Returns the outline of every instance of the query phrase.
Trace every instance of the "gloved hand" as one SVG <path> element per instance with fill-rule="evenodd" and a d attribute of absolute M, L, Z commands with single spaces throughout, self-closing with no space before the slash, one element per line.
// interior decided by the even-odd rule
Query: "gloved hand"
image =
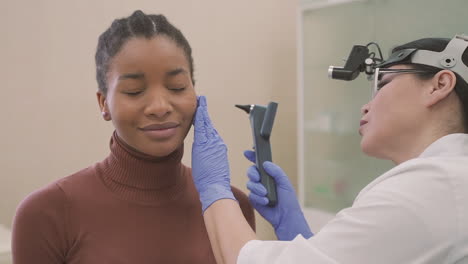
<path fill-rule="evenodd" d="M 313 235 L 305 219 L 296 196 L 294 189 L 287 176 L 281 168 L 274 163 L 266 161 L 263 165 L 266 172 L 275 180 L 277 188 L 278 202 L 274 207 L 267 206 L 268 200 L 266 196 L 267 192 L 265 187 L 260 182 L 260 173 L 255 165 L 251 166 L 247 172 L 249 179 L 247 187 L 251 192 L 249 195 L 249 199 L 254 207 L 267 221 L 271 223 L 279 240 L 290 241 L 300 234 L 307 239 L 313 236 Z M 247 159 L 255 163 L 255 152 L 251 151 L 245 151 L 244 154 Z"/>
<path fill-rule="evenodd" d="M 203 212 L 214 202 L 220 199 L 231 199 L 236 200 L 231 190 L 230 181 L 230 172 L 227 154 L 227 148 L 222 139 L 212 124 L 208 114 L 206 99 L 203 95 L 197 98 L 198 104 L 194 120 L 194 139 L 192 147 L 192 174 L 196 188 L 200 195 L 200 200 L 202 204 L 202 210 Z"/>

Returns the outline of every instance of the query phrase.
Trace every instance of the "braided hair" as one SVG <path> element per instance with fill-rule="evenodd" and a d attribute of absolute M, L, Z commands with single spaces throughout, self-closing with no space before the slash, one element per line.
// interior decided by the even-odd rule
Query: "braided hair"
<path fill-rule="evenodd" d="M 95 56 L 96 68 L 96 77 L 99 91 L 105 95 L 107 91 L 106 75 L 107 75 L 112 58 L 117 54 L 125 43 L 130 39 L 136 37 L 143 37 L 148 39 L 162 34 L 173 40 L 184 52 L 188 62 L 193 84 L 194 84 L 193 71 L 193 60 L 191 47 L 181 31 L 174 26 L 162 15 L 147 15 L 138 9 L 131 16 L 114 20 L 110 27 L 100 35 Z"/>

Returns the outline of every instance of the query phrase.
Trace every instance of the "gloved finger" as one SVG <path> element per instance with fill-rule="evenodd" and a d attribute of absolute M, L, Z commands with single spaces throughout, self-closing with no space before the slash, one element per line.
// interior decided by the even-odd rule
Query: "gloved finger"
<path fill-rule="evenodd" d="M 206 100 L 205 96 L 200 96 L 197 98 L 198 104 L 194 120 L 194 142 L 201 143 L 206 143 L 207 139 L 212 137 L 216 135 L 216 131 L 212 125 L 212 123 L 208 113 Z"/>
<path fill-rule="evenodd" d="M 203 104 L 199 101 L 203 100 L 204 96 L 197 96 L 197 105 L 195 114 L 193 122 L 193 124 L 196 129 L 200 129 L 204 128 L 204 123 L 202 109 L 203 106 L 200 105 Z"/>
<path fill-rule="evenodd" d="M 255 152 L 251 150 L 248 150 L 244 151 L 244 156 L 250 161 L 254 163 L 256 162 Z"/>
<path fill-rule="evenodd" d="M 247 189 L 249 189 L 253 194 L 264 197 L 267 195 L 267 191 L 265 187 L 260 183 L 256 182 L 248 181 L 247 184 Z"/>
<path fill-rule="evenodd" d="M 247 173 L 248 178 L 252 181 L 255 182 L 260 182 L 260 174 L 256 166 L 254 165 L 252 165 L 252 166 L 248 168 Z"/>
<path fill-rule="evenodd" d="M 267 198 L 265 197 L 259 196 L 255 194 L 251 193 L 249 195 L 249 199 L 254 208 L 258 206 L 264 206 L 268 205 L 269 202 Z"/>
<path fill-rule="evenodd" d="M 200 98 L 203 96 L 197 96 L 197 106 L 193 122 L 194 130 L 194 144 L 197 143 L 204 143 L 207 141 L 206 132 L 205 125 L 204 127 L 203 115 L 202 111 L 199 105 L 200 105 Z"/>
<path fill-rule="evenodd" d="M 279 166 L 274 163 L 269 161 L 265 161 L 263 164 L 264 168 L 267 173 L 268 174 L 273 177 L 278 186 L 291 187 L 292 187 L 288 177 L 284 171 Z"/>

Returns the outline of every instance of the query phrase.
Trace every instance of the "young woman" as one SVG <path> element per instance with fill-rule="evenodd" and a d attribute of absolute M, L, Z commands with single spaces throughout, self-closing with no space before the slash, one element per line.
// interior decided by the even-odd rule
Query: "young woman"
<path fill-rule="evenodd" d="M 195 184 L 201 187 L 201 197 L 211 197 L 204 202 L 211 204 L 204 212 L 205 221 L 218 263 L 336 263 L 468 263 L 468 84 L 468 37 L 458 36 L 453 39 L 421 39 L 395 48 L 390 58 L 376 69 L 375 76 L 376 80 L 373 99 L 363 106 L 359 132 L 362 136 L 361 148 L 367 155 L 393 161 L 396 166 L 377 178 L 362 190 L 351 207 L 343 210 L 313 237 L 302 214 L 293 189 L 287 177 L 279 167 L 269 161 L 263 164 L 266 171 L 276 179 L 279 203 L 274 207 L 268 207 L 265 188 L 259 184 L 259 172 L 254 166 L 248 170 L 250 198 L 254 206 L 274 227 L 278 238 L 291 241 L 259 241 L 242 217 L 241 209 L 229 196 L 229 172 L 226 168 L 227 159 L 222 147 L 222 139 L 214 131 L 209 120 L 205 103 L 200 103 L 196 112 L 194 148 L 200 153 L 209 146 L 218 146 L 219 152 L 211 150 L 209 154 L 211 170 L 214 164 L 219 164 L 217 172 L 204 170 L 209 164 L 193 163 Z M 253 161 L 253 152 L 246 152 L 247 158 Z M 209 138 L 204 145 L 198 142 L 205 137 Z M 194 161 L 200 161 L 199 157 L 193 156 Z"/>
<path fill-rule="evenodd" d="M 84 263 L 215 263 L 202 215 L 199 197 L 192 180 L 191 169 L 182 164 L 183 142 L 192 124 L 197 102 L 194 86 L 193 71 L 193 62 L 190 45 L 180 31 L 172 25 L 161 15 L 147 15 L 137 10 L 130 17 L 116 20 L 99 38 L 96 55 L 97 82 L 99 87 L 97 97 L 104 121 L 112 121 L 115 130 L 110 141 L 110 155 L 102 161 L 69 176 L 52 183 L 28 196 L 18 207 L 13 226 L 13 260 L 14 264 L 47 263 L 73 264 Z M 254 214 L 246 195 L 232 186 L 232 191 L 250 225 L 254 229 Z"/>

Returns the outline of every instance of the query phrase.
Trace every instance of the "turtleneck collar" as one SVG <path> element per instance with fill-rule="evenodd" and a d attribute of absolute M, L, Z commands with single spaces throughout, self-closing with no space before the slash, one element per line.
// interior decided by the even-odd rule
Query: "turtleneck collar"
<path fill-rule="evenodd" d="M 126 199 L 148 203 L 159 202 L 157 201 L 172 200 L 177 195 L 185 184 L 186 177 L 185 172 L 187 168 L 181 163 L 183 152 L 183 144 L 173 152 L 165 157 L 154 157 L 138 151 L 134 149 L 124 142 L 115 131 L 110 141 L 110 147 L 111 153 L 100 165 L 101 175 L 104 182 L 109 189 L 123 198 Z"/>

